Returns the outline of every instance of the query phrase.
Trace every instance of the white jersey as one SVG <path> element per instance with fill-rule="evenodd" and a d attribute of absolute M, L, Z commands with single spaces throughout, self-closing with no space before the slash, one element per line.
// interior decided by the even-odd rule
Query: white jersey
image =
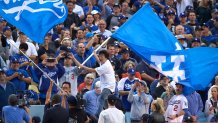
<path fill-rule="evenodd" d="M 78 72 L 78 68 L 74 66 L 68 67 L 64 66 L 65 70 L 65 72 L 63 76 L 59 79 L 60 85 L 61 87 L 62 85 L 62 83 L 65 82 L 70 82 L 71 84 L 71 93 L 73 96 L 77 96 L 76 95 L 78 91 L 77 90 L 77 79 L 79 74 Z"/>
<path fill-rule="evenodd" d="M 180 111 L 188 108 L 188 103 L 186 97 L 184 95 L 180 94 L 181 95 L 174 95 L 169 101 L 168 106 L 165 113 L 165 120 L 171 123 L 179 123 L 183 121 L 183 119 L 184 115 L 178 117 L 173 120 L 170 120 L 168 117 L 172 116 L 170 115 L 175 115 L 179 113 Z"/>

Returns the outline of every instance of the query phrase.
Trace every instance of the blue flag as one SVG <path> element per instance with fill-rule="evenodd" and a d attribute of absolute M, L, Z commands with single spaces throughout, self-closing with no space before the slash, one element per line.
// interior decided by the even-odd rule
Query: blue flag
<path fill-rule="evenodd" d="M 67 11 L 66 7 L 62 2 L 61 0 L 1 0 L 0 3 L 0 14 L 3 18 L 23 32 L 32 40 L 39 43 L 43 43 L 44 39 L 44 37 L 49 30 L 54 26 L 59 23 L 63 23 L 67 16 Z"/>
<path fill-rule="evenodd" d="M 113 37 L 123 42 L 143 59 L 160 72 L 170 77 L 175 81 L 180 83 L 186 86 L 185 90 L 185 94 L 189 94 L 195 90 L 202 90 L 206 88 L 213 78 L 218 72 L 218 53 L 217 55 L 218 49 L 216 48 L 202 48 L 204 47 L 184 50 L 177 44 L 178 42 L 167 28 L 160 22 L 158 18 L 152 11 L 148 3 L 143 8 L 138 11 L 134 16 L 118 29 L 112 36 Z M 183 50 L 177 50 L 181 48 Z"/>
<path fill-rule="evenodd" d="M 181 50 L 182 48 L 175 37 L 173 35 L 160 19 L 153 11 L 148 2 L 147 4 L 142 7 L 138 12 L 134 14 L 134 16 L 120 27 L 112 36 L 113 37 L 120 40 L 125 42 L 127 45 L 131 45 L 135 43 L 135 41 L 137 42 L 137 46 L 142 46 L 143 48 L 147 48 L 151 50 L 156 50 L 157 47 L 159 51 L 170 51 Z"/>

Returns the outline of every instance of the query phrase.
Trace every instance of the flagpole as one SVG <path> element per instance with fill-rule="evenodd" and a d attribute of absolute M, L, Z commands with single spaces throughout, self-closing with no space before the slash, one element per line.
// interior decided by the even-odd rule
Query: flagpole
<path fill-rule="evenodd" d="M 112 38 L 110 37 L 108 37 L 102 44 L 95 49 L 95 53 L 96 52 L 104 45 Z M 82 64 L 83 65 L 94 55 L 94 51 Z"/>
<path fill-rule="evenodd" d="M 12 45 L 18 50 L 25 56 L 29 59 L 28 60 L 32 62 L 44 75 L 52 82 L 53 82 L 53 85 L 54 83 L 57 87 L 58 88 L 62 91 L 64 91 L 56 84 L 58 83 L 56 83 L 52 80 L 50 76 L 48 76 L 48 74 L 41 69 L 35 62 L 31 59 L 21 50 L 9 40 L 8 40 L 11 45 Z"/>

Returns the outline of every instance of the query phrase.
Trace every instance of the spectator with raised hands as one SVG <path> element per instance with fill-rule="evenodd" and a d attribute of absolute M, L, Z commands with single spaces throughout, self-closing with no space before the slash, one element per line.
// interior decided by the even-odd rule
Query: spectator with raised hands
<path fill-rule="evenodd" d="M 127 100 L 132 104 L 131 107 L 130 117 L 131 119 L 131 123 L 139 123 L 141 119 L 142 115 L 146 113 L 146 114 L 150 113 L 147 111 L 150 109 L 146 109 L 146 104 L 150 105 L 150 101 L 148 97 L 145 93 L 144 91 L 147 86 L 147 84 L 143 81 L 136 81 L 132 87 L 128 95 L 128 99 Z M 135 89 L 137 92 L 137 94 L 134 94 Z"/>
<path fill-rule="evenodd" d="M 49 83 L 47 82 L 51 80 L 45 75 L 45 73 L 52 79 L 53 79 L 56 84 L 57 84 L 60 78 L 64 75 L 65 71 L 64 67 L 60 64 L 58 64 L 58 62 L 56 58 L 55 59 L 54 54 L 49 54 L 48 58 L 42 61 L 42 64 L 39 64 L 39 67 L 45 72 L 43 72 L 38 69 L 36 69 L 36 72 L 39 79 L 40 77 L 39 87 L 40 93 L 39 95 L 41 103 L 44 104 L 45 102 L 46 97 L 46 93 L 49 87 Z M 58 90 L 57 86 L 53 86 L 52 93 L 52 95 L 56 94 L 58 91 Z"/>

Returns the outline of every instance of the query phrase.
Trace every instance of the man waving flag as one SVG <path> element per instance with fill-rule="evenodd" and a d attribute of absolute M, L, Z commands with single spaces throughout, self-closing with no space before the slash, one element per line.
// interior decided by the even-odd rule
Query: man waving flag
<path fill-rule="evenodd" d="M 49 30 L 54 26 L 59 23 L 63 23 L 67 16 L 67 12 L 66 7 L 62 2 L 62 0 L 1 0 L 0 3 L 0 16 L 16 27 L 23 32 L 32 40 L 39 43 L 43 43 L 44 39 L 44 37 Z"/>

